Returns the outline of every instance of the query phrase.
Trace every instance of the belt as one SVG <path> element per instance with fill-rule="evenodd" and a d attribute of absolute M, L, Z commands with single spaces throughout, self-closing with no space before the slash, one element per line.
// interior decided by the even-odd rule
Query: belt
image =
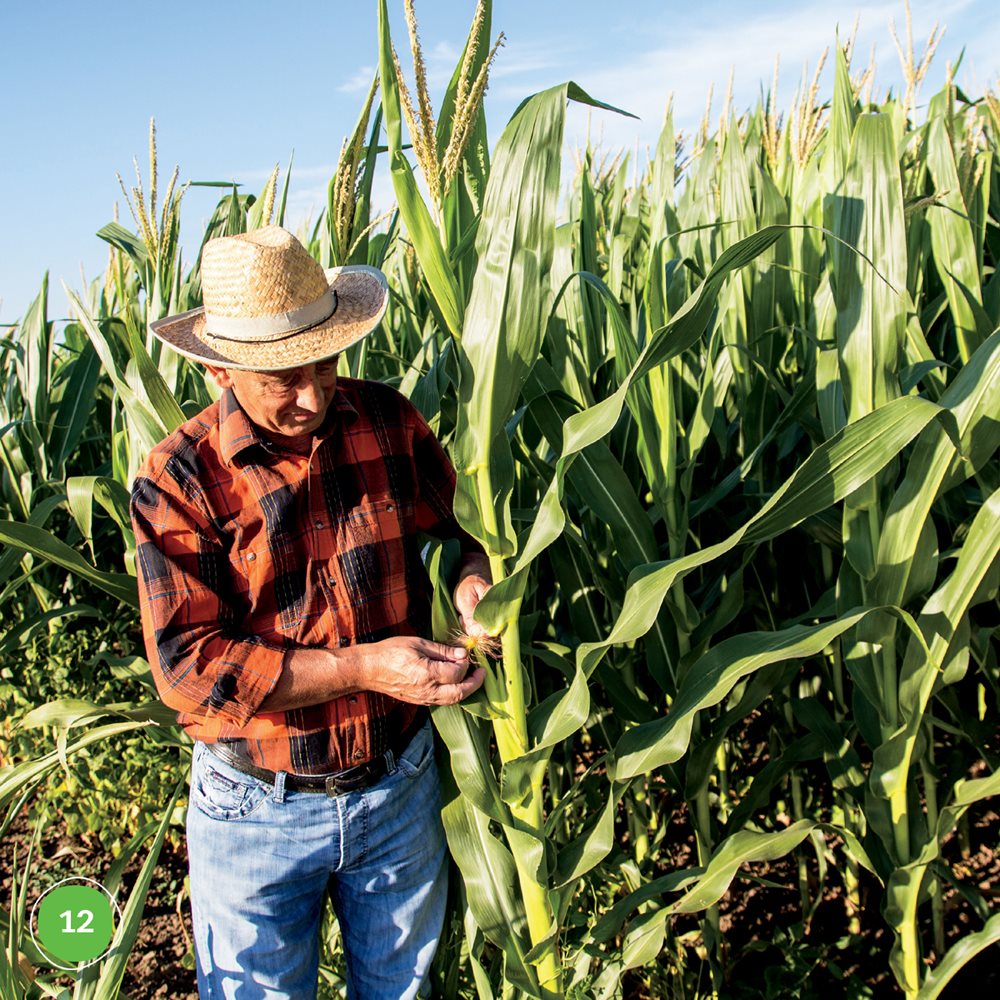
<path fill-rule="evenodd" d="M 412 739 L 428 717 L 426 711 L 419 711 L 412 723 L 396 737 L 387 751 L 367 762 L 325 775 L 308 775 L 286 772 L 285 788 L 290 790 L 325 794 L 332 797 L 370 787 L 395 768 L 397 758 L 405 751 Z M 277 777 L 276 772 L 253 764 L 227 747 L 225 743 L 205 743 L 206 748 L 211 754 L 240 772 L 273 785 Z"/>

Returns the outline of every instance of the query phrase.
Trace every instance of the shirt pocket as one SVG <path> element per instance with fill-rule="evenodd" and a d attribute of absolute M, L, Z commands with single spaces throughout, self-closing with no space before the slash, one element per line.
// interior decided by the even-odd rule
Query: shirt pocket
<path fill-rule="evenodd" d="M 266 535 L 262 530 L 247 541 L 242 541 L 232 549 L 231 560 L 236 592 L 243 595 L 252 613 L 259 612 L 262 598 L 269 576 L 273 576 L 273 566 Z"/>
<path fill-rule="evenodd" d="M 405 542 L 407 531 L 407 507 L 399 503 L 390 491 L 367 496 L 345 516 L 338 531 L 337 554 L 344 579 L 355 603 L 384 597 L 405 584 Z"/>
<path fill-rule="evenodd" d="M 262 531 L 234 548 L 231 559 L 236 592 L 243 596 L 247 611 L 245 624 L 257 635 L 266 638 L 282 637 L 297 627 L 302 618 L 308 567 L 308 559 L 296 551 L 283 539 L 273 541 Z"/>

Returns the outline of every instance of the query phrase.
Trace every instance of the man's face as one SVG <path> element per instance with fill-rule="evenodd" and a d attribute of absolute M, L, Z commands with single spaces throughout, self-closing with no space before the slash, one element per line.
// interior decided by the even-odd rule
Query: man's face
<path fill-rule="evenodd" d="M 241 406 L 253 423 L 268 434 L 292 437 L 310 434 L 319 428 L 335 395 L 337 380 L 337 355 L 328 359 L 293 369 L 271 372 L 260 372 L 208 367 L 209 371 L 221 388 L 232 388 Z"/>

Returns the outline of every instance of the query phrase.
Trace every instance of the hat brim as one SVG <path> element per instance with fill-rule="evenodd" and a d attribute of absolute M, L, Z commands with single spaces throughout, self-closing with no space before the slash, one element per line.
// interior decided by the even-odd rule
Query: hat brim
<path fill-rule="evenodd" d="M 365 265 L 350 265 L 324 270 L 330 289 L 336 293 L 336 308 L 332 315 L 321 323 L 290 334 L 280 339 L 263 342 L 241 341 L 214 336 L 205 330 L 204 308 L 199 308 L 150 323 L 152 333 L 183 356 L 205 364 L 224 368 L 258 371 L 275 371 L 297 367 L 331 357 L 361 340 L 376 328 L 385 313 L 388 301 L 388 290 L 385 276 L 376 268 Z"/>

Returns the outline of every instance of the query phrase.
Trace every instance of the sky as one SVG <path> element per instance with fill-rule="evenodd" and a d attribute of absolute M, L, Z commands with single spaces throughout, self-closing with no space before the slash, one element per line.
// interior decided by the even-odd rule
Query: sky
<path fill-rule="evenodd" d="M 68 308 L 61 282 L 78 291 L 104 269 L 108 249 L 95 232 L 112 219 L 116 201 L 124 224 L 132 226 L 116 174 L 131 188 L 137 158 L 147 187 L 149 118 L 156 118 L 161 193 L 175 164 L 183 181 L 235 181 L 257 194 L 276 163 L 284 170 L 294 152 L 286 225 L 293 229 L 321 211 L 343 138 L 353 127 L 377 63 L 376 0 L 288 0 L 281 6 L 259 0 L 176 0 L 165 6 L 113 0 L 13 0 L 0 6 L 0 35 L 5 79 L 0 98 L 0 233 L 0 325 L 22 316 L 50 272 L 50 319 L 63 319 Z M 494 0 L 492 36 L 505 33 L 485 104 L 492 142 L 523 98 L 570 79 L 594 97 L 638 116 L 638 120 L 574 108 L 567 117 L 566 149 L 579 148 L 588 135 L 604 152 L 637 151 L 641 163 L 656 140 L 670 93 L 678 127 L 692 133 L 702 115 L 710 86 L 714 86 L 713 116 L 718 117 L 731 70 L 735 109 L 750 108 L 771 84 L 776 56 L 780 56 L 779 107 L 788 107 L 806 63 L 810 74 L 823 50 L 858 24 L 855 66 L 865 64 L 874 45 L 877 93 L 899 88 L 902 77 L 888 22 L 905 38 L 903 1 L 765 0 L 749 5 L 730 0 L 609 2 L 605 0 Z M 942 85 L 948 63 L 962 58 L 956 80 L 974 94 L 999 83 L 1000 25 L 993 0 L 912 0 L 913 35 L 918 54 L 935 23 L 946 29 L 921 95 L 927 99 Z M 438 102 L 463 46 L 476 0 L 415 0 L 433 99 Z M 187 262 L 193 259 L 220 191 L 191 187 L 182 202 L 182 246 Z M 393 36 L 411 80 L 401 0 L 389 0 Z M 383 172 L 376 181 L 375 205 L 390 208 L 391 185 Z M 820 93 L 830 94 L 829 60 Z"/>

